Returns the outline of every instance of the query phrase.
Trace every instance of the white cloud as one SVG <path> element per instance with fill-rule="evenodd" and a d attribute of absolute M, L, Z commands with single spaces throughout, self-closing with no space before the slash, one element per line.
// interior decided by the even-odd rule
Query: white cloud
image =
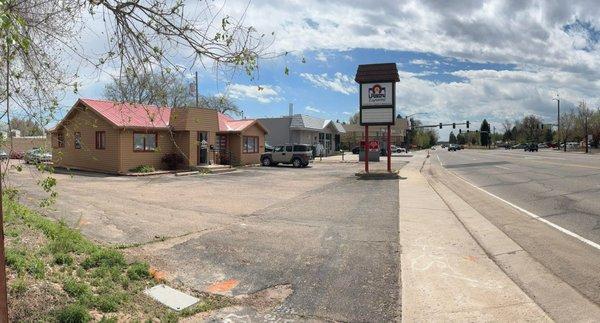
<path fill-rule="evenodd" d="M 315 57 L 316 60 L 319 61 L 323 62 L 327 62 L 328 58 L 326 57 L 328 56 L 323 53 L 324 52 L 319 52 Z"/>
<path fill-rule="evenodd" d="M 310 111 L 318 113 L 319 113 L 323 112 L 321 110 L 310 106 L 306 106 L 305 109 L 306 111 Z"/>
<path fill-rule="evenodd" d="M 408 62 L 411 64 L 416 65 L 429 65 L 428 61 L 423 59 L 414 59 Z"/>
<path fill-rule="evenodd" d="M 353 78 L 347 75 L 337 72 L 330 78 L 327 73 L 321 74 L 317 74 L 301 73 L 300 76 L 310 82 L 314 85 L 318 87 L 330 90 L 348 95 L 358 92 L 358 85 L 355 83 Z"/>
<path fill-rule="evenodd" d="M 341 113 L 345 114 L 343 115 L 354 115 L 354 113 L 352 112 L 345 111 Z"/>
<path fill-rule="evenodd" d="M 236 99 L 248 99 L 255 100 L 261 103 L 266 103 L 277 102 L 283 100 L 279 95 L 278 90 L 280 88 L 266 85 L 259 85 L 261 86 L 253 85 L 236 84 L 232 84 L 228 86 L 226 94 Z"/>

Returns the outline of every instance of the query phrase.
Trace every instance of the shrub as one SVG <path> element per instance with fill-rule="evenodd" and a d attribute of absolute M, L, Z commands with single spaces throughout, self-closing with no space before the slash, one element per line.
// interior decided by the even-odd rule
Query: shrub
<path fill-rule="evenodd" d="M 88 269 L 96 267 L 104 266 L 113 267 L 122 267 L 126 265 L 125 260 L 122 254 L 117 251 L 110 249 L 100 249 L 95 251 L 80 264 L 84 269 Z"/>
<path fill-rule="evenodd" d="M 183 163 L 184 161 L 184 157 L 179 154 L 175 153 L 171 153 L 164 156 L 163 155 L 162 161 L 167 167 L 167 169 L 171 170 L 175 170 L 179 164 Z"/>
<path fill-rule="evenodd" d="M 154 167 L 153 167 L 149 165 L 140 165 L 136 167 L 129 170 L 130 172 L 135 173 L 146 173 L 153 172 L 155 171 Z"/>
<path fill-rule="evenodd" d="M 56 318 L 58 322 L 63 323 L 75 323 L 88 322 L 92 319 L 87 309 L 83 305 L 77 304 L 73 304 L 65 307 L 61 309 L 56 312 Z"/>
<path fill-rule="evenodd" d="M 139 280 L 150 277 L 149 270 L 149 265 L 146 263 L 134 262 L 127 270 L 127 276 L 132 280 Z"/>
<path fill-rule="evenodd" d="M 122 302 L 124 298 L 124 295 L 119 293 L 109 293 L 105 294 L 101 294 L 95 297 L 93 302 L 93 306 L 99 310 L 103 312 L 113 312 L 117 311 L 119 306 Z"/>
<path fill-rule="evenodd" d="M 13 269 L 19 273 L 23 273 L 25 271 L 27 264 L 27 259 L 25 253 L 22 251 L 10 248 L 6 250 L 6 256 L 5 254 L 6 263 L 9 267 Z"/>

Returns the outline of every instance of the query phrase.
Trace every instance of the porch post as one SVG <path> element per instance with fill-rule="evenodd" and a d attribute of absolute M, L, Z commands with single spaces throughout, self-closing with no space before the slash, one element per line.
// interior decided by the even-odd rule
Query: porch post
<path fill-rule="evenodd" d="M 367 125 L 365 125 L 365 148 L 364 146 L 365 152 L 365 172 L 368 173 L 369 171 L 369 144 L 368 139 L 369 141 L 368 130 L 369 126 Z"/>
<path fill-rule="evenodd" d="M 387 125 L 387 167 L 387 171 L 390 172 L 391 172 L 391 145 L 390 140 L 391 142 L 391 136 L 390 129 L 391 129 L 390 125 Z"/>

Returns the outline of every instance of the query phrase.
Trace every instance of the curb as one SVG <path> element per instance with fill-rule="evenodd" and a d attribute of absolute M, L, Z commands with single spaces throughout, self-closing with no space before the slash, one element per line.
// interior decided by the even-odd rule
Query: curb
<path fill-rule="evenodd" d="M 555 275 L 535 259 L 518 244 L 455 193 L 443 183 L 435 179 L 429 163 L 428 166 L 429 174 L 423 172 L 429 184 L 446 204 L 469 233 L 486 253 L 498 266 L 502 270 L 554 320 L 561 321 L 594 322 L 600 317 L 600 308 L 567 283 Z M 443 173 L 457 176 L 452 172 L 442 169 Z"/>

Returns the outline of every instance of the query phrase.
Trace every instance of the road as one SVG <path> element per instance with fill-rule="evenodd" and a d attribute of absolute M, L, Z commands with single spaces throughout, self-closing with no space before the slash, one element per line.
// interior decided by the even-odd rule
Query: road
<path fill-rule="evenodd" d="M 575 153 L 565 153 L 553 151 L 527 152 L 520 150 L 464 150 L 456 152 L 449 152 L 445 150 L 436 150 L 431 157 L 432 164 L 440 166 L 464 179 L 469 183 L 496 196 L 495 198 L 463 185 L 454 185 L 453 189 L 464 199 L 552 272 L 595 303 L 600 304 L 600 252 L 597 245 L 600 241 L 600 156 Z M 538 216 L 550 223 L 532 220 L 532 216 Z M 511 204 L 523 209 L 518 212 Z"/>

